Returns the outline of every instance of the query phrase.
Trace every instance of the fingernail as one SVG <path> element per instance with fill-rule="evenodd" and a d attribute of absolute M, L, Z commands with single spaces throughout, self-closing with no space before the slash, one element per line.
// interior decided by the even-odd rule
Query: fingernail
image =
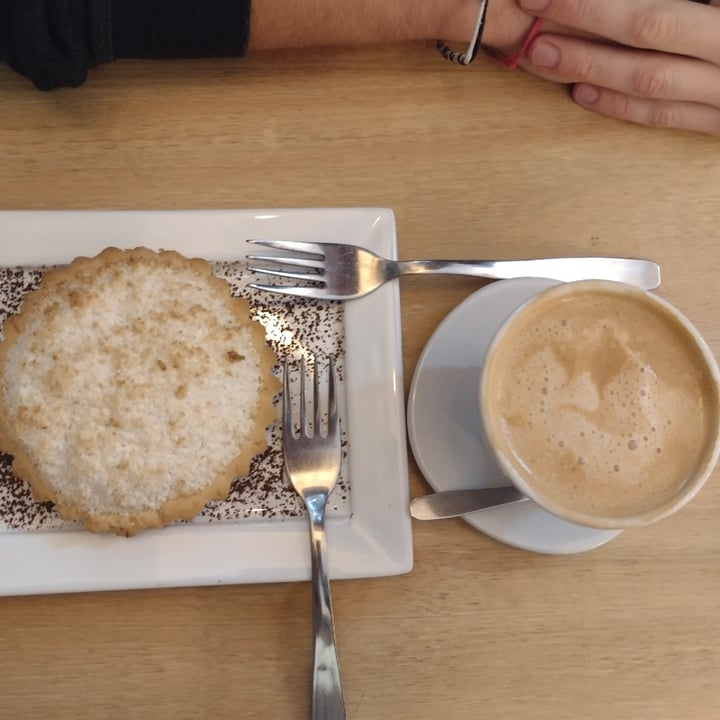
<path fill-rule="evenodd" d="M 531 12 L 541 12 L 547 9 L 550 4 L 550 0 L 519 0 L 520 6 L 524 9 Z"/>
<path fill-rule="evenodd" d="M 574 94 L 575 99 L 579 104 L 586 105 L 591 105 L 597 102 L 599 98 L 599 92 L 597 88 L 591 85 L 580 85 L 576 90 Z"/>
<path fill-rule="evenodd" d="M 537 66 L 543 68 L 552 69 L 556 67 L 560 60 L 560 53 L 557 47 L 546 41 L 541 41 L 536 43 L 531 52 L 529 58 L 532 63 Z"/>

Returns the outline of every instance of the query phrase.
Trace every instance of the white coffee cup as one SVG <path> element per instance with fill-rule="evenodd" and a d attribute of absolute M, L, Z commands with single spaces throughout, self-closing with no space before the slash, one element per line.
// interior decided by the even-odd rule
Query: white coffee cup
<path fill-rule="evenodd" d="M 576 524 L 602 528 L 622 528 L 650 524 L 678 510 L 696 495 L 711 474 L 720 454 L 720 371 L 711 351 L 691 322 L 660 296 L 620 283 L 605 281 L 581 281 L 557 285 L 540 292 L 511 314 L 496 333 L 490 345 L 481 373 L 479 402 L 485 442 L 499 466 L 517 488 L 549 512 Z"/>

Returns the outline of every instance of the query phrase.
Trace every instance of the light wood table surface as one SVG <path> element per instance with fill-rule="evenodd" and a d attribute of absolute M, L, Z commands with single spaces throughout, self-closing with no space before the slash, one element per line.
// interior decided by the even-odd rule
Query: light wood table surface
<path fill-rule="evenodd" d="M 720 147 L 717 140 L 684 133 L 653 131 L 595 117 L 573 106 L 564 89 L 496 66 L 489 60 L 464 70 L 443 61 L 428 45 L 260 56 L 242 61 L 119 63 L 95 70 L 84 88 L 44 94 L 0 67 L 0 209 L 25 209 L 385 206 L 395 209 L 401 257 L 514 257 L 571 254 L 621 254 L 653 257 L 665 270 L 660 293 L 692 317 L 715 351 L 720 351 L 717 274 L 720 263 Z M 414 525 L 415 567 L 407 576 L 333 583 L 338 643 L 350 720 L 516 720 L 710 720 L 720 717 L 720 477 L 715 477 L 692 504 L 674 517 L 643 530 L 627 532 L 599 550 L 572 556 L 543 556 L 500 545 L 459 520 Z M 288 719 L 309 717 L 310 595 L 307 583 L 0 598 L 0 717 L 11 719 L 129 718 Z M 475 280 L 409 278 L 401 282 L 405 386 L 409 384 L 420 351 L 444 316 L 481 285 Z M 410 459 L 410 496 L 430 489 Z"/>

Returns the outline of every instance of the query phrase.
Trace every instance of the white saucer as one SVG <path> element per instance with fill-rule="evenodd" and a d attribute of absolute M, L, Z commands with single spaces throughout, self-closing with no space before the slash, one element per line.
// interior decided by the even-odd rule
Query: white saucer
<path fill-rule="evenodd" d="M 421 471 L 432 488 L 436 491 L 508 485 L 508 480 L 482 446 L 478 405 L 479 372 L 491 339 L 506 317 L 534 294 L 557 283 L 551 280 L 524 278 L 491 283 L 472 295 L 449 314 L 437 329 L 423 351 L 413 377 L 408 403 L 408 433 L 414 456 Z M 564 554 L 583 552 L 605 544 L 618 535 L 620 530 L 601 530 L 575 525 L 560 519 L 529 501 L 496 507 L 468 514 L 464 518 L 469 524 L 497 540 L 522 549 L 543 553 Z"/>

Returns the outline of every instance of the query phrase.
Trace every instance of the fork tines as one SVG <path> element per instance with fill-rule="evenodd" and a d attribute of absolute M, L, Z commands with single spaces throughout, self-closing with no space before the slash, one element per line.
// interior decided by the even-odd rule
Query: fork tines
<path fill-rule="evenodd" d="M 248 243 L 278 250 L 324 256 L 324 243 L 317 243 L 297 241 L 270 240 L 248 239 Z M 252 259 L 255 256 L 247 256 Z"/>
<path fill-rule="evenodd" d="M 264 263 L 264 266 L 249 266 L 251 272 L 305 282 L 322 282 L 324 274 L 324 252 L 321 244 L 291 241 L 269 240 L 259 240 L 251 239 L 249 243 L 287 252 L 297 253 L 296 255 L 278 254 L 251 254 L 247 256 L 247 260 Z M 282 291 L 286 294 L 301 296 L 315 296 L 313 291 L 316 286 L 294 288 L 282 286 Z M 251 287 L 262 290 L 275 291 L 280 286 L 256 284 L 252 283 Z M 283 269 L 284 266 L 308 268 L 308 272 L 295 272 Z"/>
<path fill-rule="evenodd" d="M 297 437 L 296 429 L 299 424 L 299 435 L 309 438 L 319 435 L 326 438 L 335 432 L 337 425 L 337 407 L 334 364 L 332 357 L 328 358 L 327 402 L 322 401 L 320 389 L 320 371 L 317 358 L 311 355 L 306 361 L 305 355 L 300 360 L 299 384 L 299 414 L 299 423 L 295 423 L 293 419 L 293 405 L 290 379 L 291 359 L 285 358 L 283 378 L 283 433 Z M 308 374 L 308 360 L 311 362 L 312 388 L 311 397 L 308 398 L 306 391 L 306 378 Z M 322 423 L 325 415 L 327 423 Z"/>

